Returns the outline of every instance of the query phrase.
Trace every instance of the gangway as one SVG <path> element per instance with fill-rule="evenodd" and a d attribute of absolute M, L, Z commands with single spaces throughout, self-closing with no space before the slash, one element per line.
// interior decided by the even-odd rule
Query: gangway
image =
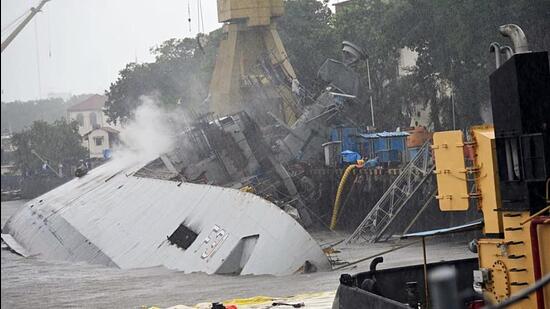
<path fill-rule="evenodd" d="M 346 243 L 368 242 L 370 243 L 378 241 L 402 209 L 406 206 L 413 196 L 426 182 L 426 180 L 433 176 L 434 165 L 431 153 L 431 140 L 427 140 L 421 147 L 416 155 L 405 167 L 400 174 L 375 205 L 351 236 L 346 239 Z"/>

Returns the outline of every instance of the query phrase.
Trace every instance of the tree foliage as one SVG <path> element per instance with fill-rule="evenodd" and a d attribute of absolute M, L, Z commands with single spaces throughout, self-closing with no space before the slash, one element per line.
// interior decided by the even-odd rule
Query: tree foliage
<path fill-rule="evenodd" d="M 19 101 L 11 102 L 1 102 L 1 128 L 2 132 L 18 132 L 31 126 L 34 121 L 40 120 L 50 122 L 61 119 L 65 114 L 67 107 L 80 102 L 92 95 L 86 94 L 73 96 L 65 102 L 60 98 L 55 98 L 27 101 L 23 102 Z"/>
<path fill-rule="evenodd" d="M 198 38 L 171 39 L 164 42 L 159 46 L 152 48 L 151 52 L 155 55 L 155 61 L 151 63 L 129 63 L 124 69 L 119 72 L 119 76 L 116 82 L 112 83 L 106 94 L 108 98 L 105 106 L 107 114 L 111 122 L 124 122 L 133 116 L 133 112 L 140 103 L 140 97 L 145 95 L 154 97 L 161 105 L 167 108 L 172 108 L 179 104 L 183 104 L 186 108 L 199 109 L 203 108 L 196 103 L 203 101 L 207 95 L 210 78 L 213 71 L 214 61 L 218 43 L 220 31 L 215 31 L 209 35 L 200 37 L 201 43 Z"/>
<path fill-rule="evenodd" d="M 306 0 L 287 0 L 285 3 L 285 14 L 277 20 L 277 28 L 286 49 L 290 62 L 295 70 L 301 83 L 314 92 L 317 90 L 316 76 L 319 68 L 327 58 L 339 58 L 339 44 L 338 39 L 335 35 L 333 27 L 331 27 L 332 13 L 328 6 L 328 1 Z"/>
<path fill-rule="evenodd" d="M 450 98 L 438 95 L 441 90 L 442 83 L 449 82 L 453 91 L 452 95 L 456 106 L 458 126 L 463 128 L 483 121 L 480 114 L 481 107 L 489 101 L 489 89 L 488 76 L 494 69 L 493 57 L 488 52 L 489 42 L 496 41 L 511 44 L 498 33 L 498 26 L 509 23 L 519 24 L 527 35 L 533 50 L 550 50 L 550 44 L 550 1 L 502 1 L 492 0 L 484 1 L 468 0 L 462 1 L 402 0 L 394 1 L 368 0 L 366 1 L 355 1 L 334 18 L 341 37 L 354 37 L 370 51 L 371 57 L 376 57 L 372 69 L 376 72 L 374 77 L 385 76 L 381 79 L 391 85 L 391 67 L 398 56 L 395 52 L 401 48 L 408 47 L 418 53 L 417 65 L 411 75 L 395 83 L 395 87 L 388 87 L 384 92 L 390 91 L 404 96 L 400 99 L 393 96 L 396 101 L 384 103 L 388 96 L 379 96 L 378 104 L 392 106 L 406 110 L 410 104 L 430 104 L 435 130 L 449 129 L 451 120 L 451 110 Z M 391 64 L 388 66 L 376 66 L 379 62 Z M 377 88 L 381 87 L 378 79 Z"/>
<path fill-rule="evenodd" d="M 74 122 L 69 123 L 64 120 L 56 120 L 51 124 L 44 121 L 34 121 L 31 127 L 13 135 L 12 142 L 15 149 L 15 162 L 18 168 L 23 172 L 31 172 L 40 169 L 43 163 L 33 152 L 35 152 L 49 163 L 52 167 L 56 168 L 59 163 L 66 165 L 71 164 L 76 164 L 78 160 L 87 158 L 87 150 L 81 144 L 81 138 L 78 132 L 78 124 Z"/>
<path fill-rule="evenodd" d="M 450 0 L 353 0 L 340 12 L 333 14 L 326 0 L 285 0 L 286 14 L 278 20 L 278 28 L 289 58 L 301 82 L 313 91 L 317 90 L 316 75 L 319 67 L 326 58 L 339 58 L 340 44 L 345 39 L 365 48 L 369 57 L 377 129 L 391 130 L 409 124 L 413 106 L 424 106 L 431 110 L 431 121 L 436 130 L 451 128 L 451 97 L 446 92 L 452 88 L 452 101 L 456 104 L 457 126 L 462 128 L 483 122 L 480 111 L 489 102 L 489 89 L 488 76 L 494 69 L 493 59 L 487 50 L 491 41 L 510 42 L 498 34 L 498 25 L 515 22 L 525 30 L 533 50 L 550 50 L 550 1 Z M 209 42 L 200 48 L 196 39 L 172 39 L 152 50 L 156 57 L 155 63 L 129 64 L 120 73 L 119 79 L 108 90 L 107 113 L 112 120 L 124 120 L 130 117 L 141 95 L 156 95 L 161 103 L 171 107 L 179 102 L 188 107 L 197 108 L 196 103 L 206 98 L 221 30 L 206 36 Z M 406 47 L 418 53 L 417 63 L 410 75 L 399 76 L 398 71 L 401 49 Z M 367 125 L 370 121 L 369 107 L 366 100 L 356 113 Z M 357 69 L 363 79 L 367 79 L 367 69 L 364 65 Z"/>

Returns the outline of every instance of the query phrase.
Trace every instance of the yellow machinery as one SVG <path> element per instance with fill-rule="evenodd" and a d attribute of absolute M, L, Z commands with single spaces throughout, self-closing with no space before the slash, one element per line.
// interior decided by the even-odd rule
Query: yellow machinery
<path fill-rule="evenodd" d="M 471 141 L 462 143 L 462 131 L 439 132 L 434 134 L 434 154 L 436 165 L 439 204 L 442 211 L 459 211 L 468 209 L 469 200 L 475 201 L 484 218 L 484 235 L 491 236 L 478 240 L 478 250 L 480 270 L 475 272 L 474 277 L 478 286 L 483 292 L 485 297 L 495 303 L 501 302 L 535 282 L 535 268 L 539 267 L 542 275 L 550 273 L 550 228 L 549 221 L 536 227 L 537 239 L 533 239 L 531 234 L 533 219 L 548 218 L 536 216 L 532 217 L 529 210 L 521 211 L 505 211 L 501 207 L 498 185 L 498 176 L 495 147 L 495 131 L 490 125 L 470 128 Z M 536 294 L 531 294 L 528 298 L 516 304 L 514 308 L 537 308 Z M 465 168 L 464 160 L 465 146 L 472 159 L 472 167 Z M 535 241 L 538 246 L 538 256 L 534 256 L 532 245 Z M 475 191 L 465 194 L 468 184 L 472 184 Z M 543 211 L 549 211 L 547 206 Z M 545 291 L 548 295 L 548 287 Z"/>
<path fill-rule="evenodd" d="M 476 242 L 480 268 L 474 271 L 474 289 L 492 303 L 503 303 L 550 273 L 550 218 L 547 214 L 550 208 L 550 75 L 547 52 L 529 52 L 523 32 L 515 25 L 501 26 L 501 33 L 512 38 L 517 52 L 500 66 L 497 58 L 497 70 L 490 76 L 491 96 L 494 126 L 479 126 L 471 128 L 465 142 L 461 131 L 438 132 L 434 134 L 433 154 L 435 159 L 438 188 L 438 198 L 441 211 L 463 211 L 473 204 L 482 212 L 484 221 L 483 237 Z M 518 302 L 508 308 L 550 308 L 550 288 L 548 285 Z"/>
<path fill-rule="evenodd" d="M 274 23 L 274 19 L 283 15 L 284 11 L 284 5 L 282 0 L 218 0 L 218 21 L 224 23 L 222 40 L 220 45 L 211 82 L 209 108 L 215 115 L 224 116 L 245 110 L 260 123 L 265 123 L 269 119 L 268 113 L 272 114 L 287 124 L 292 124 L 296 119 L 299 112 L 290 88 L 291 83 L 296 77 Z"/>

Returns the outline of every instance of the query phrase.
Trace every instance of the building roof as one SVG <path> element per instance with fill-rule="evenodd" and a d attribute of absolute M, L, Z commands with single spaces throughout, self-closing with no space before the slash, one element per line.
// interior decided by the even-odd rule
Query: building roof
<path fill-rule="evenodd" d="M 68 108 L 67 111 L 71 112 L 80 111 L 93 111 L 102 110 L 105 104 L 107 97 L 103 95 L 99 95 L 95 94 L 96 95 L 93 95 L 89 98 Z"/>
<path fill-rule="evenodd" d="M 104 126 L 105 127 L 96 128 L 91 130 L 83 135 L 83 137 L 85 137 L 92 133 L 93 131 L 98 130 L 102 130 L 108 133 L 117 134 L 118 134 L 121 132 L 115 129 L 110 127 Z"/>

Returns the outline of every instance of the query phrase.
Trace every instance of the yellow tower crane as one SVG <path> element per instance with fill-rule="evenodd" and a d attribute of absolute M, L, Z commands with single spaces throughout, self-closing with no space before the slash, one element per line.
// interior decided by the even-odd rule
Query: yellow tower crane
<path fill-rule="evenodd" d="M 267 117 L 269 111 L 287 124 L 292 124 L 296 119 L 299 110 L 290 88 L 291 83 L 296 77 L 274 23 L 275 19 L 283 15 L 284 11 L 284 5 L 282 0 L 217 0 L 219 22 L 225 23 L 223 27 L 223 36 L 220 44 L 210 87 L 209 110 L 218 116 L 222 116 L 246 110 L 256 120 L 262 123 L 262 117 Z"/>

